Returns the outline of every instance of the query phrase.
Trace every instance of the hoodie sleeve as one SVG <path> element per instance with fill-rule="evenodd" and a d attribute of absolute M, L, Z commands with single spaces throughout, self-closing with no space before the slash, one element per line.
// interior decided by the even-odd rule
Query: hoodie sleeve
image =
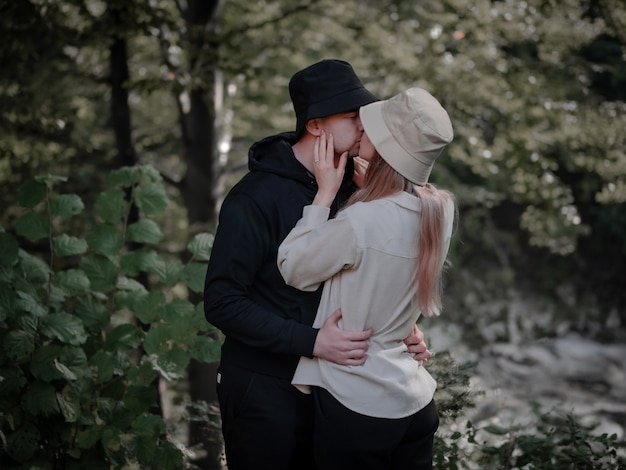
<path fill-rule="evenodd" d="M 339 272 L 352 266 L 357 262 L 357 243 L 352 224 L 347 217 L 340 216 L 335 219 L 328 220 L 330 210 L 324 206 L 309 205 L 304 208 L 302 217 L 280 246 L 278 252 L 278 267 L 286 283 L 301 290 L 310 291 L 317 289 L 321 284 Z"/>
<path fill-rule="evenodd" d="M 204 299 L 205 317 L 210 323 L 218 328 L 227 336 L 247 345 L 276 353 L 293 354 L 301 356 L 311 356 L 318 330 L 262 306 L 252 300 L 257 292 L 257 277 L 266 264 L 269 257 L 275 257 L 269 237 L 264 213 L 253 198 L 241 192 L 232 197 L 227 197 L 220 212 L 220 218 L 205 281 Z"/>

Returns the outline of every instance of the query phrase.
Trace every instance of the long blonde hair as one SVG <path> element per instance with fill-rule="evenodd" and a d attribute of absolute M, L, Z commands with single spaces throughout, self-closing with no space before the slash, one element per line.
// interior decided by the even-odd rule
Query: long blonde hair
<path fill-rule="evenodd" d="M 425 316 L 438 315 L 442 309 L 442 302 L 441 297 L 442 289 L 443 267 L 445 259 L 444 246 L 444 227 L 445 221 L 444 208 L 447 201 L 455 202 L 454 196 L 450 191 L 439 189 L 429 183 L 422 187 L 413 184 L 388 165 L 377 153 L 368 166 L 364 179 L 363 186 L 353 194 L 347 202 L 344 208 L 358 202 L 365 202 L 383 198 L 404 190 L 412 189 L 421 201 L 421 218 L 420 231 L 418 239 L 418 262 L 415 273 L 416 293 L 416 300 L 421 311 Z"/>

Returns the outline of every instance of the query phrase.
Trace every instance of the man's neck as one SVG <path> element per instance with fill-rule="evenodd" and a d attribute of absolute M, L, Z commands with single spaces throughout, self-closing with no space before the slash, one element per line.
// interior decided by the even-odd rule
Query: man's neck
<path fill-rule="evenodd" d="M 304 136 L 291 147 L 297 160 L 304 165 L 306 169 L 314 175 L 313 148 L 315 141 L 309 136 Z"/>

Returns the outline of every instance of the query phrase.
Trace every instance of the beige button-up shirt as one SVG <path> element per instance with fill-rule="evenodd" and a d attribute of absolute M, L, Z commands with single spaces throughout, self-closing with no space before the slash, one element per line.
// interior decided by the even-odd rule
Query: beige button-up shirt
<path fill-rule="evenodd" d="M 403 341 L 410 333 L 420 314 L 415 298 L 414 273 L 417 265 L 419 232 L 421 216 L 421 201 L 415 196 L 403 191 L 381 200 L 355 204 L 340 212 L 335 219 L 328 220 L 329 210 L 321 206 L 306 206 L 301 219 L 280 246 L 278 254 L 278 266 L 287 283 L 302 290 L 315 290 L 326 280 L 314 325 L 318 329 L 338 307 L 342 309 L 341 328 L 357 332 L 372 328 L 367 360 L 363 366 L 344 366 L 315 358 L 301 358 L 292 382 L 301 389 L 312 384 L 325 388 L 347 408 L 365 415 L 384 418 L 402 418 L 417 412 L 430 402 L 436 389 L 436 382 L 424 367 L 409 354 Z M 444 255 L 447 254 L 453 224 L 454 206 L 451 201 L 446 207 Z"/>

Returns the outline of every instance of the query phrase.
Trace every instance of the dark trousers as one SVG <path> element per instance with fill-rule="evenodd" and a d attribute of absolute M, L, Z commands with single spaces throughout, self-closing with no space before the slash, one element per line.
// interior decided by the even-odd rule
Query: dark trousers
<path fill-rule="evenodd" d="M 223 433 L 228 470 L 311 470 L 315 468 L 313 454 L 313 407 L 311 395 L 302 394 L 287 380 L 268 376 L 235 367 L 220 367 L 217 389 L 221 412 Z"/>
<path fill-rule="evenodd" d="M 315 429 L 314 444 L 317 470 L 431 470 L 434 435 L 439 425 L 438 413 L 434 401 L 413 415 L 405 418 L 395 419 L 374 418 L 354 412 L 345 407 L 323 388 L 315 387 L 313 393 L 315 412 Z"/>

